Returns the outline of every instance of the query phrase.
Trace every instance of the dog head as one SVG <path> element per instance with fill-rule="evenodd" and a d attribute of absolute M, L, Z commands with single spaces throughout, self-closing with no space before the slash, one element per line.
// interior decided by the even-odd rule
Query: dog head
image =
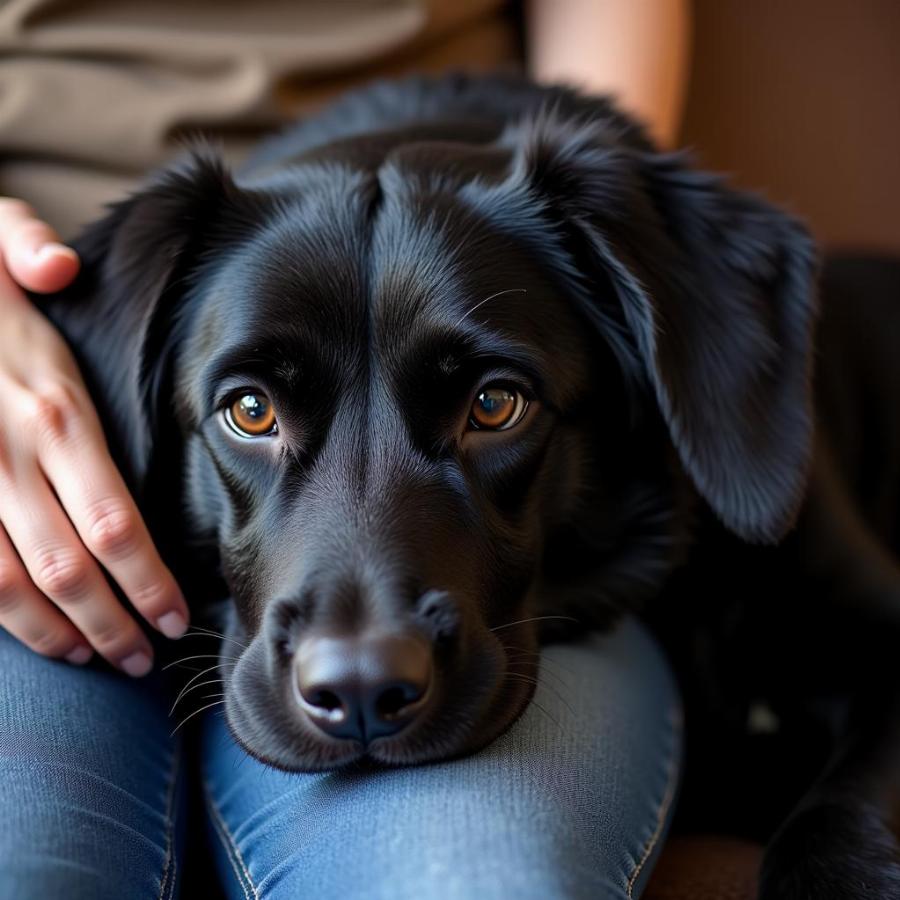
<path fill-rule="evenodd" d="M 678 556 L 685 507 L 699 497 L 731 532 L 751 541 L 775 541 L 790 526 L 801 499 L 810 442 L 809 381 L 813 251 L 803 230 L 783 214 L 686 167 L 683 160 L 625 142 L 605 121 L 540 113 L 515 123 L 488 141 L 416 136 L 415 129 L 341 141 L 273 172 L 235 178 L 205 153 L 166 173 L 117 207 L 79 242 L 86 274 L 53 313 L 77 348 L 127 469 L 163 544 L 182 556 L 177 570 L 194 584 L 197 566 L 182 546 L 209 545 L 233 605 L 223 663 L 227 720 L 247 751 L 280 767 L 309 770 L 335 767 L 366 755 L 384 763 L 408 763 L 451 756 L 484 745 L 514 721 L 532 694 L 539 620 L 571 613 L 581 629 L 599 623 L 659 586 Z M 178 508 L 164 498 L 184 504 L 188 525 L 177 529 Z"/>

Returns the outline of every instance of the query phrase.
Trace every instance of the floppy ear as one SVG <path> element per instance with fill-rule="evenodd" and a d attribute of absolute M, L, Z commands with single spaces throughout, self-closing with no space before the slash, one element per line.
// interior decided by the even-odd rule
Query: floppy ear
<path fill-rule="evenodd" d="M 516 137 L 518 153 L 513 177 L 525 180 L 558 217 L 595 286 L 610 283 L 619 304 L 614 316 L 624 325 L 682 463 L 697 489 L 725 525 L 748 541 L 776 541 L 792 525 L 803 497 L 812 439 L 811 389 L 812 327 L 817 307 L 813 282 L 817 265 L 815 247 L 803 226 L 758 198 L 726 188 L 720 179 L 688 168 L 682 155 L 666 155 L 626 146 L 598 125 L 558 122 L 551 115 L 525 126 Z"/>
<path fill-rule="evenodd" d="M 139 488 L 150 464 L 151 452 L 159 443 L 157 419 L 171 354 L 177 340 L 178 314 L 189 292 L 192 273 L 210 250 L 225 246 L 247 230 L 261 201 L 259 195 L 238 188 L 220 161 L 207 150 L 193 152 L 185 161 L 154 176 L 147 185 L 128 198 L 111 206 L 106 217 L 87 228 L 74 244 L 82 260 L 81 272 L 72 286 L 54 296 L 34 298 L 69 340 L 108 432 L 115 455 L 133 489 Z"/>

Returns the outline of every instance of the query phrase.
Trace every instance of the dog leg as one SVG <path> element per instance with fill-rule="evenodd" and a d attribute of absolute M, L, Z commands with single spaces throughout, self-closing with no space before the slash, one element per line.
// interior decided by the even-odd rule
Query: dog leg
<path fill-rule="evenodd" d="M 764 859 L 760 891 L 762 900 L 900 900 L 900 711 L 900 664 L 888 654 L 887 640 L 873 646 L 873 657 L 883 660 L 854 704 L 847 737 L 826 771 L 774 837 Z M 895 657 L 900 643 L 894 639 L 892 651 Z"/>

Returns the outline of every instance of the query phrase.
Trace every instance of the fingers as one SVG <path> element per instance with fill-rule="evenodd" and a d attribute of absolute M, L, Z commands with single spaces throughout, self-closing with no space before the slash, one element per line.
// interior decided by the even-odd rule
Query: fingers
<path fill-rule="evenodd" d="M 86 548 L 100 561 L 139 612 L 153 625 L 169 638 L 180 637 L 187 628 L 188 609 L 175 579 L 159 557 L 137 508 L 108 453 L 99 422 L 79 411 L 77 400 L 58 388 L 54 396 L 43 396 L 44 408 L 37 411 L 34 427 L 40 434 L 37 447 L 41 466 Z"/>
<path fill-rule="evenodd" d="M 36 218 L 30 207 L 22 201 L 0 197 L 0 253 L 7 268 L 16 282 L 27 289 L 41 293 L 60 290 L 73 280 L 79 269 L 79 259 L 74 250 L 60 243 L 58 236 L 50 226 Z"/>
<path fill-rule="evenodd" d="M 69 620 L 45 598 L 39 594 L 21 563 L 4 529 L 0 526 L 0 626 L 33 650 L 47 656 L 62 657 L 75 664 L 85 664 L 91 657 L 93 652 L 83 637 Z"/>
<path fill-rule="evenodd" d="M 4 484 L 0 504 L 0 512 L 6 531 L 35 587 L 63 613 L 97 651 L 114 665 L 135 676 L 145 675 L 152 667 L 152 648 L 136 622 L 117 600 L 95 561 L 88 554 L 39 471 L 17 472 L 15 484 Z"/>
<path fill-rule="evenodd" d="M 172 575 L 160 559 L 137 508 L 110 457 L 101 426 L 75 364 L 63 341 L 27 302 L 18 287 L 44 292 L 59 290 L 75 278 L 80 264 L 76 253 L 60 243 L 57 234 L 21 202 L 0 197 L 0 301 L 8 301 L 0 343 L 0 392 L 4 396 L 6 428 L 0 431 L 0 625 L 38 652 L 80 663 L 91 657 L 91 645 L 112 664 L 137 677 L 152 669 L 152 648 L 136 621 L 115 595 L 100 564 L 115 579 L 136 609 L 169 638 L 180 636 L 187 628 L 188 610 Z"/>
<path fill-rule="evenodd" d="M 83 386 L 57 381 L 54 386 L 28 389 L 20 385 L 7 385 L 8 406 L 16 411 L 20 429 L 11 439 L 8 456 L 19 463 L 0 462 L 0 518 L 37 590 L 51 600 L 106 659 L 133 675 L 144 675 L 152 665 L 152 649 L 135 621 L 115 597 L 96 561 L 102 563 L 141 614 L 168 637 L 178 637 L 187 629 L 188 609 L 174 578 L 159 557 L 132 498 L 108 453 L 102 429 Z M 26 440 L 29 453 L 16 452 Z"/>

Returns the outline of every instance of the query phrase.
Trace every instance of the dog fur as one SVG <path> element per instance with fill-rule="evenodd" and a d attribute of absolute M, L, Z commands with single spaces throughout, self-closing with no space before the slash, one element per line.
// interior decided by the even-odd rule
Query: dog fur
<path fill-rule="evenodd" d="M 248 752 L 287 769 L 328 769 L 367 756 L 386 764 L 414 763 L 473 751 L 509 726 L 529 701 L 533 654 L 539 640 L 575 639 L 587 629 L 609 627 L 624 610 L 640 613 L 666 646 L 685 694 L 689 760 L 681 819 L 770 838 L 760 894 L 766 898 L 900 898 L 900 683 L 896 651 L 900 616 L 900 315 L 897 266 L 870 260 L 826 265 L 819 308 L 817 251 L 802 224 L 652 145 L 642 130 L 607 101 L 513 79 L 456 77 L 380 84 L 353 94 L 267 143 L 234 175 L 206 149 L 153 178 L 76 242 L 85 266 L 74 287 L 41 303 L 76 351 L 107 428 L 110 443 L 163 551 L 197 608 L 225 606 L 228 638 L 248 647 L 224 668 L 228 723 Z M 317 735 L 298 720 L 287 685 L 298 634 L 366 619 L 415 630 L 434 644 L 440 694 L 423 722 L 365 748 Z M 264 385 L 279 411 L 280 441 L 237 446 L 220 425 L 223 390 Z M 463 423 L 473 392 L 488 377 L 528 391 L 528 419 L 508 433 L 471 433 Z M 754 733 L 753 710 L 763 707 L 778 724 L 773 733 Z"/>

